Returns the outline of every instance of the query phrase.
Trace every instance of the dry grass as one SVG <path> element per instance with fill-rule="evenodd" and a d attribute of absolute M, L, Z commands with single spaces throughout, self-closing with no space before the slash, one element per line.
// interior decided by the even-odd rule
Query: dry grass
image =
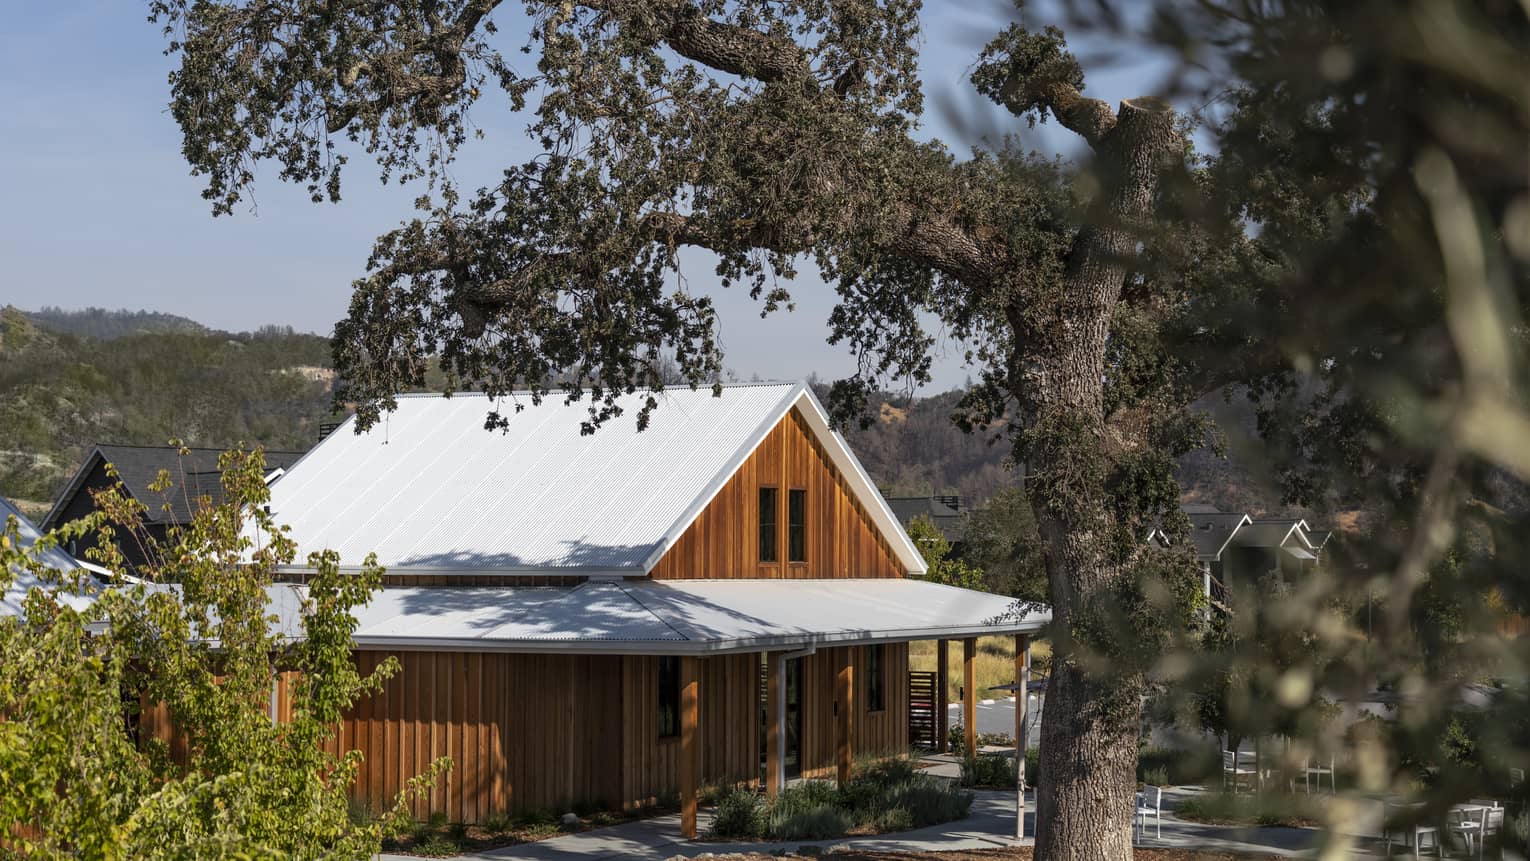
<path fill-rule="evenodd" d="M 1009 684 L 1015 680 L 1014 663 L 1014 638 L 1010 636 L 979 637 L 976 661 L 977 695 L 979 699 L 1001 697 L 1009 694 L 988 691 L 991 686 Z M 949 650 L 947 702 L 959 701 L 959 689 L 963 682 L 961 644 L 953 641 Z M 917 641 L 910 643 L 910 669 L 927 671 L 936 669 L 936 641 Z M 1044 641 L 1035 641 L 1031 647 L 1033 668 L 1039 658 L 1050 657 L 1050 645 Z"/>

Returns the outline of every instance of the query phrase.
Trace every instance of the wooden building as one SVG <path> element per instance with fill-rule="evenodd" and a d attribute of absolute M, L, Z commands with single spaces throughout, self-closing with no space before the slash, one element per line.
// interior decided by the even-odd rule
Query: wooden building
<path fill-rule="evenodd" d="M 693 834 L 696 790 L 706 784 L 762 784 L 772 793 L 793 777 L 846 777 L 855 755 L 906 751 L 910 739 L 908 641 L 973 639 L 983 634 L 1031 634 L 1048 620 L 1044 611 L 1015 615 L 1007 598 L 922 581 L 925 565 L 887 505 L 805 384 L 760 384 L 711 391 L 667 390 L 646 431 L 624 417 L 591 434 L 581 433 L 587 405 L 549 400 L 492 403 L 483 397 L 402 397 L 397 410 L 366 434 L 342 426 L 272 483 L 271 510 L 304 551 L 333 548 L 350 564 L 374 551 L 387 570 L 384 589 L 358 614 L 357 659 L 363 671 L 394 655 L 404 670 L 347 717 L 334 744 L 366 755 L 355 796 L 381 808 L 436 757 L 449 756 L 454 769 L 414 812 L 468 822 L 524 809 L 564 810 L 578 802 L 626 809 L 678 799 Z M 485 431 L 484 417 L 497 408 L 508 422 L 503 430 Z M 303 571 L 292 570 L 286 588 L 301 598 Z"/>

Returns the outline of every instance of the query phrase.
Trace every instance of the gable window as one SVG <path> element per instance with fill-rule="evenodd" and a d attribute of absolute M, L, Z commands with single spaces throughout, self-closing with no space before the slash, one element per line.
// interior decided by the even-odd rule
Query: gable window
<path fill-rule="evenodd" d="M 806 491 L 802 489 L 791 489 L 788 495 L 788 539 L 789 561 L 796 563 L 806 562 L 805 536 L 806 504 Z"/>
<path fill-rule="evenodd" d="M 867 676 L 866 695 L 867 711 L 880 711 L 885 709 L 885 676 L 884 647 L 881 643 L 867 646 L 867 657 L 866 672 Z"/>
<path fill-rule="evenodd" d="M 680 714 L 679 656 L 660 656 L 658 670 L 658 734 L 659 738 L 678 737 L 680 733 Z"/>
<path fill-rule="evenodd" d="M 763 563 L 774 563 L 778 561 L 778 490 L 774 487 L 760 487 L 759 492 L 759 561 Z"/>

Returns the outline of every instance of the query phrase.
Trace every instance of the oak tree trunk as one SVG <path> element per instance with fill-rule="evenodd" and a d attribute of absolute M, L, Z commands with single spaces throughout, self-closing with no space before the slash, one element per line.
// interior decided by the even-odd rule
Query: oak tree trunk
<path fill-rule="evenodd" d="M 1088 617 L 1097 610 L 1093 598 L 1110 592 L 1129 571 L 1110 549 L 1115 510 L 1107 480 L 1113 454 L 1104 412 L 1105 360 L 1112 316 L 1143 226 L 1151 215 L 1158 177 L 1177 140 L 1171 109 L 1156 99 L 1123 101 L 1114 127 L 1097 146 L 1096 175 L 1104 190 L 1094 215 L 1074 240 L 1058 312 L 1045 321 L 1050 331 L 1028 333 L 1020 342 L 1036 346 L 1022 360 L 1021 401 L 1034 436 L 1028 451 L 1028 489 L 1044 543 L 1057 647 L 1043 716 L 1035 857 L 1040 861 L 1131 861 L 1131 827 L 1143 680 L 1137 673 L 1091 671 L 1070 658 L 1074 637 L 1087 640 Z"/>

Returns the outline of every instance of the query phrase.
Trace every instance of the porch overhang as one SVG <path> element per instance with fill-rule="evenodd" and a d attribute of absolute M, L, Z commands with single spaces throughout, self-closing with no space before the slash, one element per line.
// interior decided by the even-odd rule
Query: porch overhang
<path fill-rule="evenodd" d="M 408 587 L 383 589 L 357 611 L 356 645 L 361 648 L 448 651 L 491 651 L 540 653 L 693 654 L 798 650 L 847 644 L 962 638 L 999 634 L 1036 633 L 1051 619 L 1047 607 L 1018 605 L 1006 597 L 911 579 L 776 580 L 772 579 L 657 581 L 590 581 L 567 587 Z M 285 633 L 301 630 L 293 618 L 281 620 Z"/>

